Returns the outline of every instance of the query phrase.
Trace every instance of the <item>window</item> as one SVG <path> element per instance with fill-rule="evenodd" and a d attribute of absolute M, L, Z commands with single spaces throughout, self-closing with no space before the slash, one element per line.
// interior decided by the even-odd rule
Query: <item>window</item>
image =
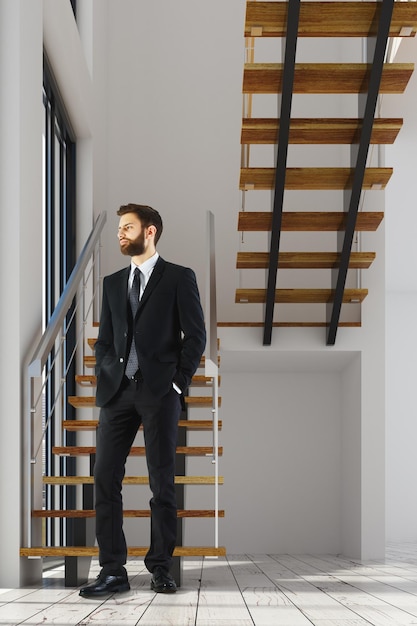
<path fill-rule="evenodd" d="M 43 96 L 44 112 L 43 157 L 43 330 L 45 330 L 76 262 L 75 231 L 75 160 L 76 154 L 74 138 L 51 71 L 46 56 L 44 62 Z M 57 458 L 52 455 L 52 448 L 58 423 L 63 419 L 73 419 L 72 408 L 65 402 L 56 403 L 57 391 L 62 383 L 60 373 L 56 366 L 52 370 L 53 352 L 48 367 L 52 371 L 45 387 L 44 407 L 45 423 L 47 419 L 49 424 L 45 442 L 44 457 L 46 474 L 55 475 L 60 468 L 64 475 L 75 475 L 75 458 Z M 75 487 L 60 487 L 59 503 L 53 487 L 47 486 L 44 493 L 45 505 L 52 508 L 74 508 L 75 496 Z M 72 532 L 72 520 L 61 520 L 57 523 L 53 520 L 48 520 L 46 527 L 46 537 L 47 545 L 51 545 L 56 537 L 55 533 L 60 533 L 61 546 L 67 543 Z M 70 362 L 71 355 L 75 342 L 75 324 L 70 324 L 64 349 L 63 370 Z M 64 385 L 63 398 L 75 393 L 75 373 L 72 365 L 68 371 Z M 75 441 L 75 433 L 64 433 L 63 445 L 72 445 Z"/>

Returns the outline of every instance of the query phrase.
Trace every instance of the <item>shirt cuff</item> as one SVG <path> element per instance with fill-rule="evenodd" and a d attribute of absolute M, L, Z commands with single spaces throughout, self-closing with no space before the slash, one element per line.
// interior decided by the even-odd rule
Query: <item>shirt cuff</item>
<path fill-rule="evenodd" d="M 182 392 L 180 388 L 173 382 L 172 385 L 174 389 L 177 393 L 181 395 Z"/>

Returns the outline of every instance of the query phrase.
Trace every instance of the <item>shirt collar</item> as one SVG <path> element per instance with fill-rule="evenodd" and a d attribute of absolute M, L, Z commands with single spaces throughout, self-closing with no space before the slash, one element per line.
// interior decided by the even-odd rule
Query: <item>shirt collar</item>
<path fill-rule="evenodd" d="M 137 266 L 145 276 L 148 274 L 153 270 L 156 263 L 159 257 L 159 253 L 155 251 L 155 254 L 140 265 L 138 266 L 132 261 L 131 260 L 131 264 L 130 277 L 133 273 Z"/>

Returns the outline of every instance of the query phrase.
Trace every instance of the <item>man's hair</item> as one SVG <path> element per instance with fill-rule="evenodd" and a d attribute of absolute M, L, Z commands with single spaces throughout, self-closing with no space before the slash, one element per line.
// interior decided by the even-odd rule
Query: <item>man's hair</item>
<path fill-rule="evenodd" d="M 156 230 L 154 242 L 157 243 L 162 233 L 163 227 L 162 219 L 159 212 L 149 206 L 131 203 L 121 206 L 117 212 L 118 217 L 128 213 L 135 213 L 145 229 L 151 225 L 155 226 Z"/>

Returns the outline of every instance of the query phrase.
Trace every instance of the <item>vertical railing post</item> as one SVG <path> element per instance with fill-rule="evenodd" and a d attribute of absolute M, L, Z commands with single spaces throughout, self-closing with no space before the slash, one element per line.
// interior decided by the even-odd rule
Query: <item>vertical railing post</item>
<path fill-rule="evenodd" d="M 26 515 L 26 522 L 27 526 L 25 530 L 26 538 L 26 544 L 28 547 L 32 547 L 32 516 L 31 516 L 33 497 L 33 464 L 32 460 L 33 454 L 33 429 L 34 395 L 34 388 L 33 379 L 29 374 L 27 382 L 27 401 L 28 405 L 26 419 L 27 444 L 26 449 L 27 458 L 26 487 L 26 504 L 27 508 Z"/>
<path fill-rule="evenodd" d="M 218 449 L 218 363 L 217 354 L 218 350 L 217 331 L 216 277 L 215 260 L 215 247 L 214 216 L 212 212 L 207 211 L 207 249 L 205 305 L 205 311 L 207 335 L 205 366 L 205 376 L 212 379 L 212 410 L 213 432 L 213 453 L 212 462 L 214 465 L 214 471 L 215 487 L 214 494 L 215 526 L 214 530 L 215 540 L 215 547 L 218 548 L 218 513 L 219 509 L 218 500 L 218 480 L 219 476 Z"/>
<path fill-rule="evenodd" d="M 214 495 L 214 541 L 215 548 L 219 548 L 219 493 L 218 484 L 219 474 L 218 451 L 218 377 L 217 375 L 212 377 L 212 407 L 213 429 L 213 457 L 212 461 L 214 465 L 215 488 Z"/>

